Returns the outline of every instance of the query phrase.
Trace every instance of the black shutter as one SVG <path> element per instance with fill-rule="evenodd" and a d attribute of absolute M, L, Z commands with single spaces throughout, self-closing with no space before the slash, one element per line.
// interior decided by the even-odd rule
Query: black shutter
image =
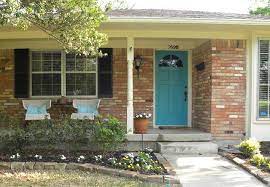
<path fill-rule="evenodd" d="M 28 98 L 29 96 L 29 49 L 15 49 L 14 51 L 14 55 L 15 73 L 15 88 L 14 86 L 15 92 L 15 98 Z"/>
<path fill-rule="evenodd" d="M 110 98 L 114 95 L 113 94 L 112 90 L 113 86 L 112 76 L 113 72 L 113 49 L 111 48 L 102 48 L 101 50 L 103 54 L 106 53 L 107 55 L 98 59 L 98 94 L 99 98 Z"/>

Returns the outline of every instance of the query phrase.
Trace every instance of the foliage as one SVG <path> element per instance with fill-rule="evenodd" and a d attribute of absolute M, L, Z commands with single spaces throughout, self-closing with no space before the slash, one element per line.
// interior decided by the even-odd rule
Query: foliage
<path fill-rule="evenodd" d="M 99 48 L 107 42 L 107 36 L 104 34 L 98 31 L 99 25 L 107 19 L 105 14 L 109 7 L 106 4 L 102 9 L 97 0 L 59 0 L 55 1 L 49 0 L 0 0 L 0 25 L 11 25 L 25 30 L 32 26 L 36 27 L 48 34 L 49 37 L 54 39 L 59 42 L 62 47 L 68 51 L 73 51 L 79 54 L 97 56 L 99 53 Z"/>
<path fill-rule="evenodd" d="M 111 116 L 107 117 L 109 118 L 103 119 L 98 119 L 97 122 L 94 127 L 94 136 L 93 138 L 94 140 L 102 150 L 111 150 L 117 148 L 117 145 L 119 145 L 119 143 L 123 142 L 125 138 L 125 132 L 124 128 L 122 124 L 119 120 Z"/>
<path fill-rule="evenodd" d="M 267 164 L 267 159 L 261 154 L 255 154 L 255 156 L 254 154 L 250 160 L 250 162 L 258 167 L 259 167 L 263 166 Z"/>
<path fill-rule="evenodd" d="M 19 122 L 20 122 L 18 118 L 11 117 L 11 116 L 6 113 L 2 112 L 0 112 L 0 127 L 11 128 L 15 128 L 19 126 Z"/>
<path fill-rule="evenodd" d="M 109 158 L 108 160 L 110 165 L 117 168 L 130 170 L 133 171 L 139 171 L 145 173 L 149 173 L 164 174 L 164 168 L 160 165 L 158 161 L 154 159 L 154 155 L 153 152 L 141 151 L 137 153 L 139 154 L 131 153 L 123 154 L 120 158 L 114 157 Z M 102 159 L 99 160 L 99 161 L 100 162 Z"/>
<path fill-rule="evenodd" d="M 260 146 L 261 148 L 260 142 L 256 141 L 258 140 L 252 139 L 248 139 L 243 141 L 242 141 L 239 146 L 239 150 L 241 151 L 244 156 L 249 157 L 254 156 L 252 155 L 256 154 L 260 153 Z"/>
<path fill-rule="evenodd" d="M 67 152 L 71 149 L 78 149 L 84 145 L 101 145 L 101 148 L 106 151 L 106 148 L 111 148 L 116 149 L 123 141 L 125 137 L 125 132 L 120 123 L 116 118 L 110 117 L 107 119 L 100 118 L 96 121 L 84 120 L 76 120 L 68 118 L 64 118 L 59 120 L 48 120 L 34 121 L 27 125 L 26 129 L 17 128 L 5 133 L 0 133 L 0 139 L 1 143 L 4 147 L 4 149 L 10 153 L 19 152 L 19 153 L 23 152 L 26 147 L 33 145 L 38 147 L 38 148 L 42 147 L 47 146 L 47 148 L 56 148 L 60 146 L 67 146 Z"/>
<path fill-rule="evenodd" d="M 265 3 L 265 7 L 258 7 L 254 10 L 252 10 L 251 9 L 250 14 L 255 15 L 270 16 L 270 1 L 268 0 L 261 0 Z"/>
<path fill-rule="evenodd" d="M 26 144 L 26 137 L 23 129 L 17 127 L 17 128 L 12 129 L 12 130 L 0 133 L 0 140 L 2 148 L 10 153 L 19 152 L 23 152 L 23 148 Z"/>

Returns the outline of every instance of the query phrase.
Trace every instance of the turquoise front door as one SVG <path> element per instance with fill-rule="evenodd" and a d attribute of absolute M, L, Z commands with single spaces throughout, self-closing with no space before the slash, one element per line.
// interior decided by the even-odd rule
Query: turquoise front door
<path fill-rule="evenodd" d="M 156 115 L 156 125 L 161 126 L 187 126 L 188 102 L 188 51 L 165 51 L 157 50 L 155 54 L 156 54 L 155 61 L 156 62 L 155 67 L 156 78 L 155 93 L 156 100 L 155 105 Z"/>

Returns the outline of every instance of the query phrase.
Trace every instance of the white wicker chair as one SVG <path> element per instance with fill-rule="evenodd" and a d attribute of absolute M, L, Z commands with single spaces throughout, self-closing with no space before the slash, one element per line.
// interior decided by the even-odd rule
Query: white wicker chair
<path fill-rule="evenodd" d="M 30 120 L 38 120 L 51 119 L 50 115 L 47 111 L 50 107 L 51 109 L 51 100 L 24 100 L 22 101 L 24 109 L 27 111 L 29 107 L 29 106 L 33 106 L 40 107 L 45 105 L 46 109 L 46 113 L 38 114 L 30 114 L 26 112 L 25 119 L 25 120 L 29 121 Z"/>
<path fill-rule="evenodd" d="M 79 111 L 76 113 L 72 113 L 71 118 L 72 119 L 78 119 L 82 120 L 85 119 L 94 120 L 95 116 L 97 116 L 99 114 L 98 112 L 100 101 L 100 99 L 83 100 L 74 99 L 73 102 L 73 107 L 77 109 L 78 109 L 78 106 L 81 105 L 85 106 L 90 107 L 93 112 L 89 113 L 79 113 Z"/>

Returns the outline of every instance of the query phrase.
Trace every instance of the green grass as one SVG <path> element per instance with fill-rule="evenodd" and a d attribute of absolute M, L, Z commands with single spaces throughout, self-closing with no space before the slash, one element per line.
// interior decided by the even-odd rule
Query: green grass
<path fill-rule="evenodd" d="M 57 171 L 34 171 L 18 172 L 0 171 L 0 186 L 51 186 L 55 187 L 72 186 L 103 187 L 126 187 L 149 186 L 159 186 L 152 184 L 146 183 L 136 180 L 125 178 L 100 174 L 91 172 L 73 171 L 67 171 L 63 172 Z"/>

